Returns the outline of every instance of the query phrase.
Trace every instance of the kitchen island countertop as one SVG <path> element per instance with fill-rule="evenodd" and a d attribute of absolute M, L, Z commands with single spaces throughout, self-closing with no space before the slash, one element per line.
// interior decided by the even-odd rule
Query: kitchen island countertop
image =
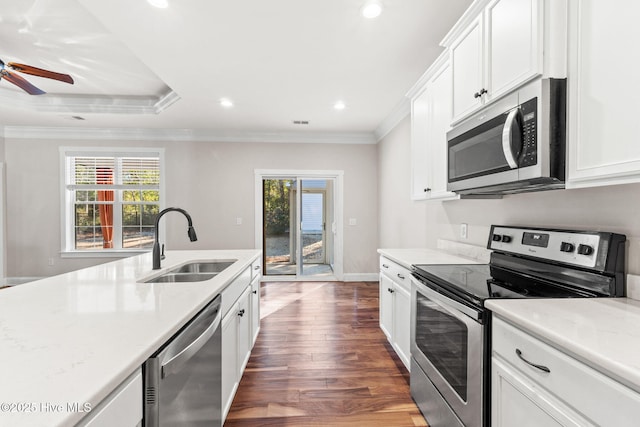
<path fill-rule="evenodd" d="M 191 251 L 167 251 L 162 270 L 152 271 L 152 256 L 148 253 L 4 289 L 0 293 L 0 403 L 5 404 L 0 415 L 0 426 L 72 426 L 86 414 L 79 412 L 67 412 L 67 404 L 90 404 L 93 408 L 143 363 L 154 352 L 255 260 L 260 256 L 260 250 L 195 250 Z M 238 260 L 209 281 L 188 283 L 140 283 L 145 279 L 158 275 L 171 268 L 191 261 L 218 260 Z M 7 411 L 7 404 L 33 404 L 34 412 Z M 64 410 L 44 410 L 54 405 L 62 405 Z"/>

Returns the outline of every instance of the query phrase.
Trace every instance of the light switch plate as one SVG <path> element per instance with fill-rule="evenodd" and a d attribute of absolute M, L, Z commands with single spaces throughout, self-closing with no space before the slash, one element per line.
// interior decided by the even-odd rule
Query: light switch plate
<path fill-rule="evenodd" d="M 467 239 L 468 235 L 468 227 L 466 223 L 462 223 L 460 226 L 460 237 L 463 239 Z"/>
<path fill-rule="evenodd" d="M 350 226 L 356 226 L 357 224 L 357 219 L 355 218 L 349 218 L 349 221 L 348 222 Z"/>

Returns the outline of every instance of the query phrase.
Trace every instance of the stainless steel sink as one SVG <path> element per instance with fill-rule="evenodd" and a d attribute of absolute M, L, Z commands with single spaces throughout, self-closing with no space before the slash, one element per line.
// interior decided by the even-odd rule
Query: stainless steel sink
<path fill-rule="evenodd" d="M 221 260 L 219 261 L 206 261 L 194 262 L 183 265 L 175 269 L 169 271 L 169 273 L 214 273 L 216 274 L 221 272 L 227 268 L 235 262 L 235 260 Z"/>
<path fill-rule="evenodd" d="M 186 282 L 196 282 L 205 281 L 215 277 L 216 273 L 173 273 L 169 272 L 154 278 L 144 281 L 147 283 L 163 283 Z"/>
<path fill-rule="evenodd" d="M 199 282 L 211 279 L 224 270 L 233 264 L 237 260 L 217 260 L 215 261 L 201 261 L 188 263 L 170 270 L 163 274 L 153 278 L 143 281 L 146 283 L 168 283 L 191 282 Z"/>

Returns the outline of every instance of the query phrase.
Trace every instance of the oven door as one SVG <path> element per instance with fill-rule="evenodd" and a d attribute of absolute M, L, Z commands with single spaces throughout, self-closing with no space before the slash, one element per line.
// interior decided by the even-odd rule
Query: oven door
<path fill-rule="evenodd" d="M 486 415 L 484 385 L 485 357 L 485 326 L 481 322 L 483 309 L 472 309 L 440 293 L 413 278 L 412 282 L 411 341 L 411 356 L 463 424 L 468 427 L 483 426 Z M 429 420 L 429 413 L 424 416 Z"/>

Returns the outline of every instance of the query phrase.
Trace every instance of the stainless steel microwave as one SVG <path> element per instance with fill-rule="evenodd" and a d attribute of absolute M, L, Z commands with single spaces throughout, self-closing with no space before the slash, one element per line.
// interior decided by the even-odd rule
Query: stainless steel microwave
<path fill-rule="evenodd" d="M 537 79 L 509 95 L 497 101 L 447 133 L 448 155 L 448 180 L 447 189 L 463 195 L 496 195 L 542 190 L 564 188 L 566 147 L 566 79 Z"/>

